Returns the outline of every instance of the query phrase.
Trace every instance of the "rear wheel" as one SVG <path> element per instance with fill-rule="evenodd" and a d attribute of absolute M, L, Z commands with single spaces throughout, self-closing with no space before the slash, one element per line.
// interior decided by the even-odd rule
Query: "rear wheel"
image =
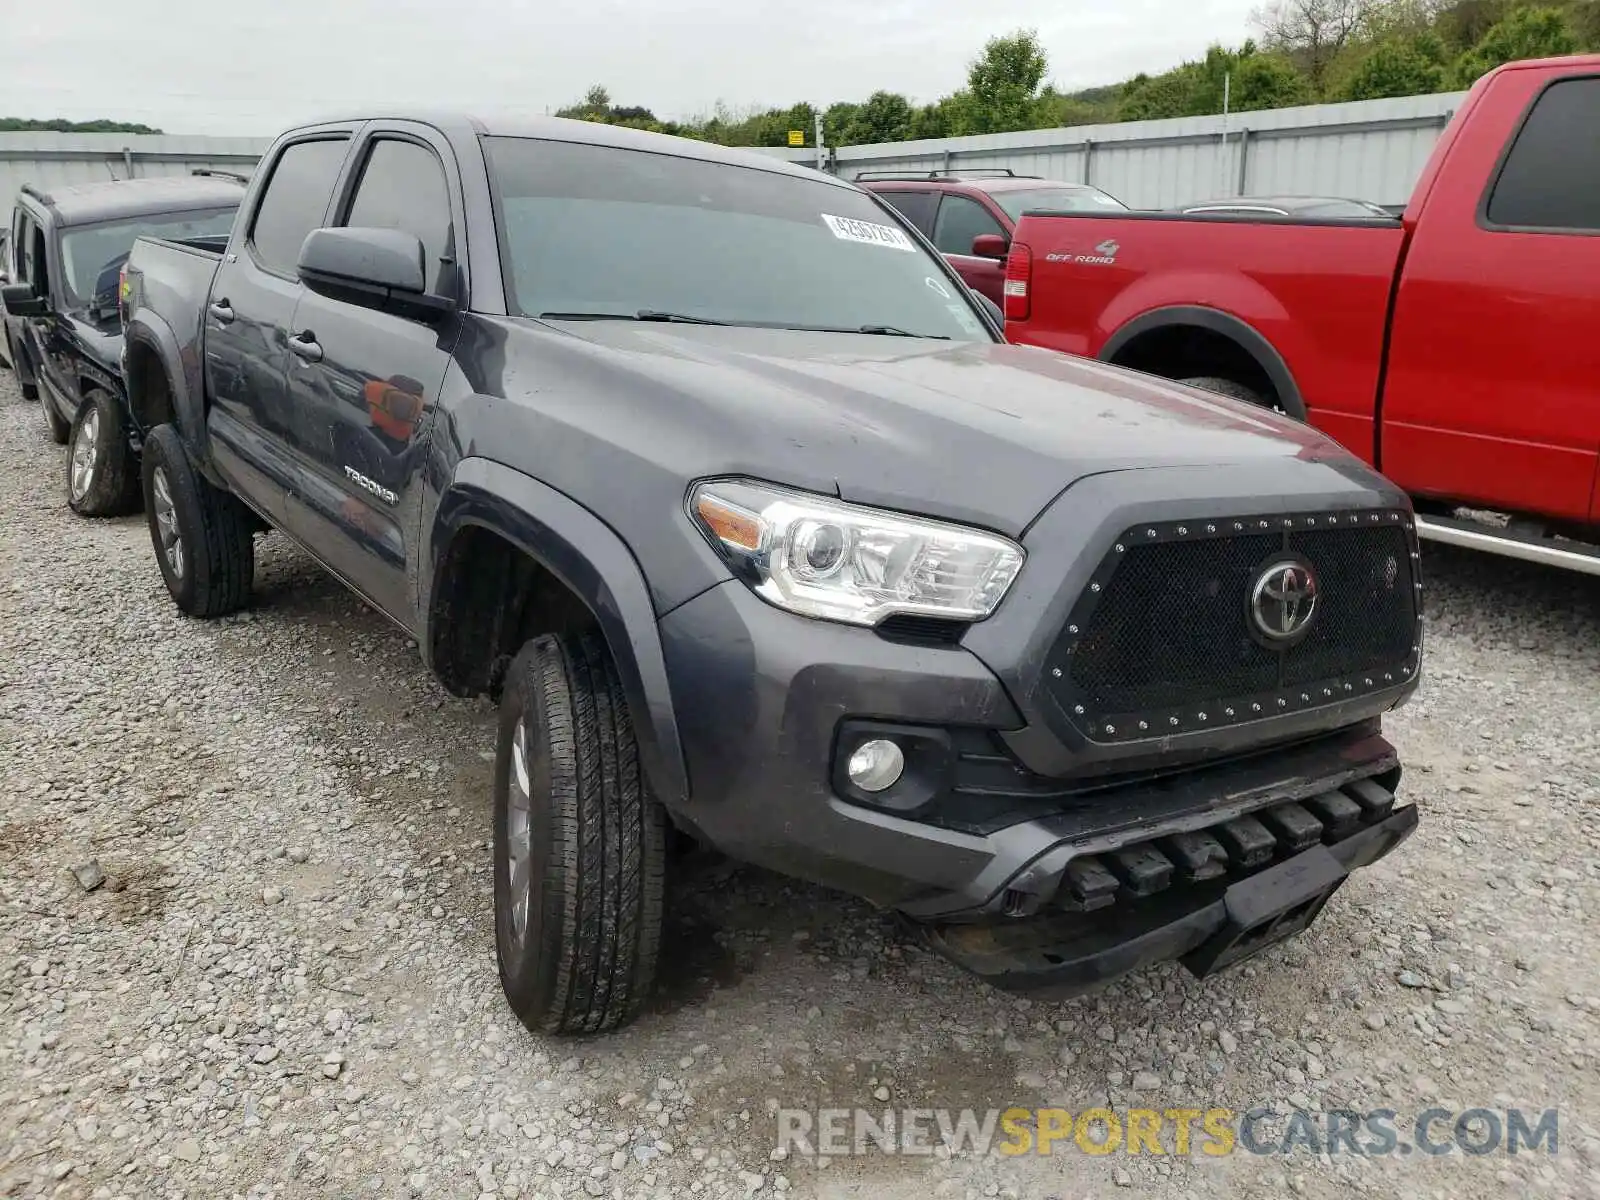
<path fill-rule="evenodd" d="M 253 540 L 250 513 L 237 498 L 212 486 L 193 469 L 175 428 L 163 424 L 152 430 L 144 445 L 142 479 L 148 524 L 161 573 L 171 596 L 184 614 L 208 619 L 236 611 L 248 603 L 253 577 Z"/>
<path fill-rule="evenodd" d="M 126 424 L 121 405 L 107 392 L 96 389 L 87 392 L 72 429 L 67 460 L 67 482 L 69 505 L 82 516 L 122 515 L 137 510 L 140 498 L 140 482 L 128 443 Z"/>
<path fill-rule="evenodd" d="M 541 636 L 528 643 L 510 666 L 502 698 L 494 802 L 494 886 L 496 939 L 502 985 L 515 1014 L 534 1032 L 552 1034 L 596 1034 L 625 1024 L 638 1013 L 653 986 L 663 919 L 666 825 L 663 812 L 644 786 L 627 705 L 607 647 L 597 634 L 565 637 Z"/>

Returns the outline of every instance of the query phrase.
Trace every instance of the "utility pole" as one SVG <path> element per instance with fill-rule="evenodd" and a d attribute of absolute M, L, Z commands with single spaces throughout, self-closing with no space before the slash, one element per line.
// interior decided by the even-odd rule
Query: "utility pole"
<path fill-rule="evenodd" d="M 1229 169 L 1227 150 L 1228 146 L 1228 129 L 1231 95 L 1231 72 L 1226 72 L 1224 82 L 1224 94 L 1222 118 L 1222 143 L 1219 155 L 1219 165 L 1222 176 L 1222 183 L 1218 194 L 1225 194 Z"/>
<path fill-rule="evenodd" d="M 824 140 L 823 117 L 821 112 L 817 111 L 814 115 L 815 119 L 815 138 L 816 168 L 819 172 L 824 170 L 826 159 L 826 152 L 824 146 Z"/>

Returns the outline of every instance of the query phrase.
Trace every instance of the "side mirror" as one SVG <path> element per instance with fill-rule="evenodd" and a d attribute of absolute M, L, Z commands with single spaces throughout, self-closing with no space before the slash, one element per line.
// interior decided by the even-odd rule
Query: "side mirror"
<path fill-rule="evenodd" d="M 1000 234 L 982 234 L 974 237 L 971 250 L 971 256 L 1002 260 L 1007 257 L 1009 250 L 1009 239 Z"/>
<path fill-rule="evenodd" d="M 454 302 L 446 297 L 431 295 L 426 292 L 425 251 L 420 238 L 392 229 L 345 227 L 314 229 L 303 242 L 298 261 L 298 275 L 310 290 L 334 299 L 410 316 L 437 314 L 454 309 Z"/>
<path fill-rule="evenodd" d="M 42 316 L 48 313 L 48 304 L 46 299 L 36 294 L 31 284 L 24 282 L 19 283 L 9 283 L 0 288 L 0 300 L 8 314 L 14 317 Z"/>

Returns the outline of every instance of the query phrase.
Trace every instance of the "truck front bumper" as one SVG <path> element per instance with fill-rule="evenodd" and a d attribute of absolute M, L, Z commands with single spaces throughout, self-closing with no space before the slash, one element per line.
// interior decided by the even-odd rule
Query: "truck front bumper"
<path fill-rule="evenodd" d="M 729 581 L 675 610 L 660 625 L 689 767 L 691 799 L 673 812 L 679 823 L 733 857 L 853 893 L 927 923 L 1015 921 L 1057 911 L 1094 912 L 1169 891 L 1212 904 L 1215 879 L 1236 882 L 1317 844 L 1340 845 L 1355 833 L 1390 826 L 1400 763 L 1373 718 L 1266 747 L 1241 744 L 1234 754 L 1121 775 L 1060 779 L 1042 777 L 1008 754 L 1003 736 L 1024 723 L 989 667 L 960 646 L 918 646 L 889 642 L 872 631 L 805 620 L 768 606 L 740 582 Z M 840 767 L 860 739 L 889 731 L 908 749 L 903 782 L 876 797 L 853 791 Z M 1347 855 L 1353 869 L 1400 840 L 1377 838 L 1381 851 Z"/>

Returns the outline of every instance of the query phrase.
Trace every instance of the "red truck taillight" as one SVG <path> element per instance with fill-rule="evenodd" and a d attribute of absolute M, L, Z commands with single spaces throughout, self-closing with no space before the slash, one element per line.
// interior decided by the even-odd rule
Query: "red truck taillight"
<path fill-rule="evenodd" d="M 1008 321 L 1029 319 L 1030 314 L 1030 302 L 1029 291 L 1031 279 L 1032 259 L 1030 247 L 1025 244 L 1013 242 L 1007 256 L 1003 289 L 1004 303 L 1004 315 Z"/>

